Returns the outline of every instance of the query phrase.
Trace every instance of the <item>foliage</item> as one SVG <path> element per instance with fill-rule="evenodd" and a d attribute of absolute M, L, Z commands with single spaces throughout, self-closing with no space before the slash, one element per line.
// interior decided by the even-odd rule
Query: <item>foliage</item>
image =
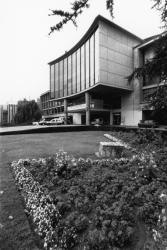
<path fill-rule="evenodd" d="M 167 23 L 167 0 L 152 0 L 156 3 L 153 5 L 153 8 L 155 8 L 161 12 L 161 18 L 162 22 L 166 25 Z"/>
<path fill-rule="evenodd" d="M 63 28 L 64 24 L 69 23 L 67 22 L 72 21 L 75 26 L 77 26 L 77 24 L 76 20 L 79 15 L 82 14 L 84 8 L 89 8 L 90 5 L 89 4 L 90 0 L 76 0 L 72 3 L 71 4 L 71 12 L 67 11 L 59 10 L 51 10 L 51 12 L 50 16 L 55 15 L 62 17 L 62 21 L 61 21 L 54 26 L 50 27 L 50 31 L 49 35 L 56 30 L 58 31 Z M 113 15 L 113 0 L 106 0 L 106 7 L 110 12 L 112 17 Z"/>
<path fill-rule="evenodd" d="M 90 0 L 76 0 L 72 3 L 71 4 L 71 12 L 67 11 L 59 10 L 51 10 L 51 12 L 50 16 L 55 15 L 62 17 L 62 21 L 61 21 L 54 26 L 50 27 L 50 34 L 55 31 L 58 31 L 63 28 L 64 24 L 69 23 L 67 22 L 72 21 L 75 26 L 77 26 L 76 20 L 78 16 L 78 15 L 82 14 L 84 8 L 89 8 L 90 5 L 89 4 Z M 161 1 L 163 0 L 153 0 L 154 2 L 154 4 L 152 8 L 155 8 L 161 12 L 161 18 L 162 22 L 166 25 L 167 17 L 167 0 Z M 106 9 L 110 11 L 111 16 L 113 17 L 113 14 L 114 0 L 105 0 L 106 2 Z"/>
<path fill-rule="evenodd" d="M 151 59 L 147 60 L 146 61 L 143 66 L 136 68 L 133 72 L 128 78 L 129 82 L 130 81 L 134 78 L 153 79 L 153 78 L 158 76 L 159 78 L 159 82 L 156 83 L 165 82 L 167 79 L 167 37 L 167 33 L 165 32 L 160 35 L 157 38 L 152 45 L 154 50 L 154 55 Z"/>
<path fill-rule="evenodd" d="M 44 206 L 38 206 L 46 211 L 51 207 L 54 207 L 57 215 L 56 220 L 52 217 L 52 213 L 44 220 L 46 224 L 41 224 L 39 215 L 34 221 L 38 225 L 42 225 L 43 230 L 42 233 L 46 249 L 53 249 L 56 247 L 59 249 L 80 249 L 89 250 L 93 249 L 102 250 L 124 249 L 131 246 L 134 242 L 138 235 L 138 225 L 141 220 L 145 224 L 148 231 L 158 230 L 157 226 L 160 212 L 164 206 L 159 196 L 167 187 L 166 167 L 167 157 L 162 148 L 161 153 L 148 153 L 145 151 L 137 154 L 132 151 L 130 158 L 122 158 L 113 160 L 107 159 L 98 160 L 84 159 L 76 159 L 64 152 L 58 152 L 55 156 L 37 160 L 33 159 L 32 160 L 26 159 L 13 164 L 15 177 L 23 196 L 28 188 L 29 192 L 25 195 L 31 198 L 28 208 L 30 214 L 38 215 L 40 211 L 37 207 L 38 202 L 47 201 Z M 153 135 L 151 133 L 146 136 L 141 134 L 137 137 L 144 138 L 143 142 L 148 143 L 149 139 L 154 144 Z M 49 198 L 39 200 L 33 197 L 41 197 L 40 190 L 45 190 L 44 194 Z M 34 185 L 32 181 L 34 178 Z"/>
<path fill-rule="evenodd" d="M 41 116 L 41 112 L 38 105 L 34 100 L 29 101 L 25 99 L 18 102 L 17 106 L 18 104 L 17 112 L 14 118 L 15 122 L 19 124 L 20 123 L 25 123 L 29 122 L 36 121 L 40 120 Z"/>
<path fill-rule="evenodd" d="M 160 123 L 161 124 L 167 124 L 167 89 L 166 85 L 162 85 L 164 86 L 159 86 L 154 93 L 148 96 L 149 104 L 150 107 L 153 108 L 153 116 L 154 120 Z"/>

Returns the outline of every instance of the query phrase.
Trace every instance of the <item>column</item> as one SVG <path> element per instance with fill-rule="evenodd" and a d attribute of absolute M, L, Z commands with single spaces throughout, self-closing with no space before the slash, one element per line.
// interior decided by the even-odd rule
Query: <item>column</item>
<path fill-rule="evenodd" d="M 113 111 L 110 111 L 110 125 L 113 125 Z"/>
<path fill-rule="evenodd" d="M 64 113 L 65 119 L 64 123 L 67 124 L 68 113 L 67 112 L 67 99 L 64 99 Z"/>
<path fill-rule="evenodd" d="M 86 109 L 86 125 L 90 125 L 90 96 L 88 92 L 86 92 L 85 95 Z"/>

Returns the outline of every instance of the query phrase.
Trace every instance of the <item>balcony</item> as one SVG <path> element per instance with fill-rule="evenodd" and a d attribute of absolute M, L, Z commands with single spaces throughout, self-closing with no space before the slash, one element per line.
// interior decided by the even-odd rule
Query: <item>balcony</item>
<path fill-rule="evenodd" d="M 72 112 L 72 111 L 76 111 L 85 110 L 86 108 L 86 104 L 84 103 L 85 104 L 81 104 L 70 106 L 67 107 L 67 111 Z"/>

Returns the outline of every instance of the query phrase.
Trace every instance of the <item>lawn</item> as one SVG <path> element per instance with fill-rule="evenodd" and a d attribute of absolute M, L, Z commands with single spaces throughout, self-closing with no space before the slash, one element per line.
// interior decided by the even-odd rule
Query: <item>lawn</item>
<path fill-rule="evenodd" d="M 76 157 L 90 157 L 95 158 L 95 152 L 98 151 L 99 142 L 105 140 L 102 131 L 98 132 L 82 132 L 41 134 L 16 135 L 4 136 L 0 136 L 0 250 L 15 250 L 36 249 L 36 243 L 38 246 L 38 241 L 34 244 L 34 236 L 31 231 L 30 227 L 23 209 L 22 199 L 16 189 L 12 175 L 8 167 L 9 163 L 20 158 L 36 158 L 43 156 L 54 155 L 57 150 L 62 149 L 75 156 Z"/>

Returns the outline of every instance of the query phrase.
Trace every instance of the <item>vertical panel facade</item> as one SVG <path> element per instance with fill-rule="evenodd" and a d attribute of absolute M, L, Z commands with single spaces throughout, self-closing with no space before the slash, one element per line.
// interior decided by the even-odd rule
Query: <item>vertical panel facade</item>
<path fill-rule="evenodd" d="M 71 95 L 72 93 L 72 73 L 71 75 L 72 69 L 72 63 L 71 56 L 69 56 L 68 59 L 68 80 L 67 78 L 68 84 L 68 95 Z"/>
<path fill-rule="evenodd" d="M 85 45 L 82 45 L 81 50 L 81 91 L 85 89 Z"/>
<path fill-rule="evenodd" d="M 55 69 L 54 65 L 51 65 L 50 68 L 50 86 L 51 98 L 54 98 L 55 96 L 55 87 L 54 89 L 55 82 L 54 84 L 55 80 Z"/>
<path fill-rule="evenodd" d="M 51 98 L 62 98 L 85 90 L 97 83 L 99 80 L 99 33 L 98 29 L 92 33 L 88 39 L 75 51 L 71 54 L 61 60 L 50 66 L 50 80 Z"/>
<path fill-rule="evenodd" d="M 59 94 L 58 95 L 59 87 L 59 77 L 58 72 L 59 74 L 58 67 L 58 63 L 56 63 L 55 66 L 55 98 L 58 98 Z"/>
<path fill-rule="evenodd" d="M 68 67 L 67 62 L 67 58 L 65 58 L 64 61 L 64 96 L 67 96 L 67 88 L 68 88 L 67 84 L 67 80 L 68 74 L 67 76 Z"/>
<path fill-rule="evenodd" d="M 76 53 L 76 52 L 72 54 L 72 94 L 75 94 L 77 91 L 77 73 L 76 75 L 77 69 L 76 71 L 77 67 L 77 62 L 76 58 L 77 60 Z"/>
<path fill-rule="evenodd" d="M 86 88 L 89 88 L 90 84 L 90 48 L 89 43 L 90 45 L 90 41 L 89 39 L 86 43 L 85 47 L 86 49 L 86 68 L 85 72 L 86 76 L 85 74 L 86 80 Z"/>
<path fill-rule="evenodd" d="M 94 33 L 90 39 L 90 86 L 93 86 L 95 82 L 95 46 Z"/>

